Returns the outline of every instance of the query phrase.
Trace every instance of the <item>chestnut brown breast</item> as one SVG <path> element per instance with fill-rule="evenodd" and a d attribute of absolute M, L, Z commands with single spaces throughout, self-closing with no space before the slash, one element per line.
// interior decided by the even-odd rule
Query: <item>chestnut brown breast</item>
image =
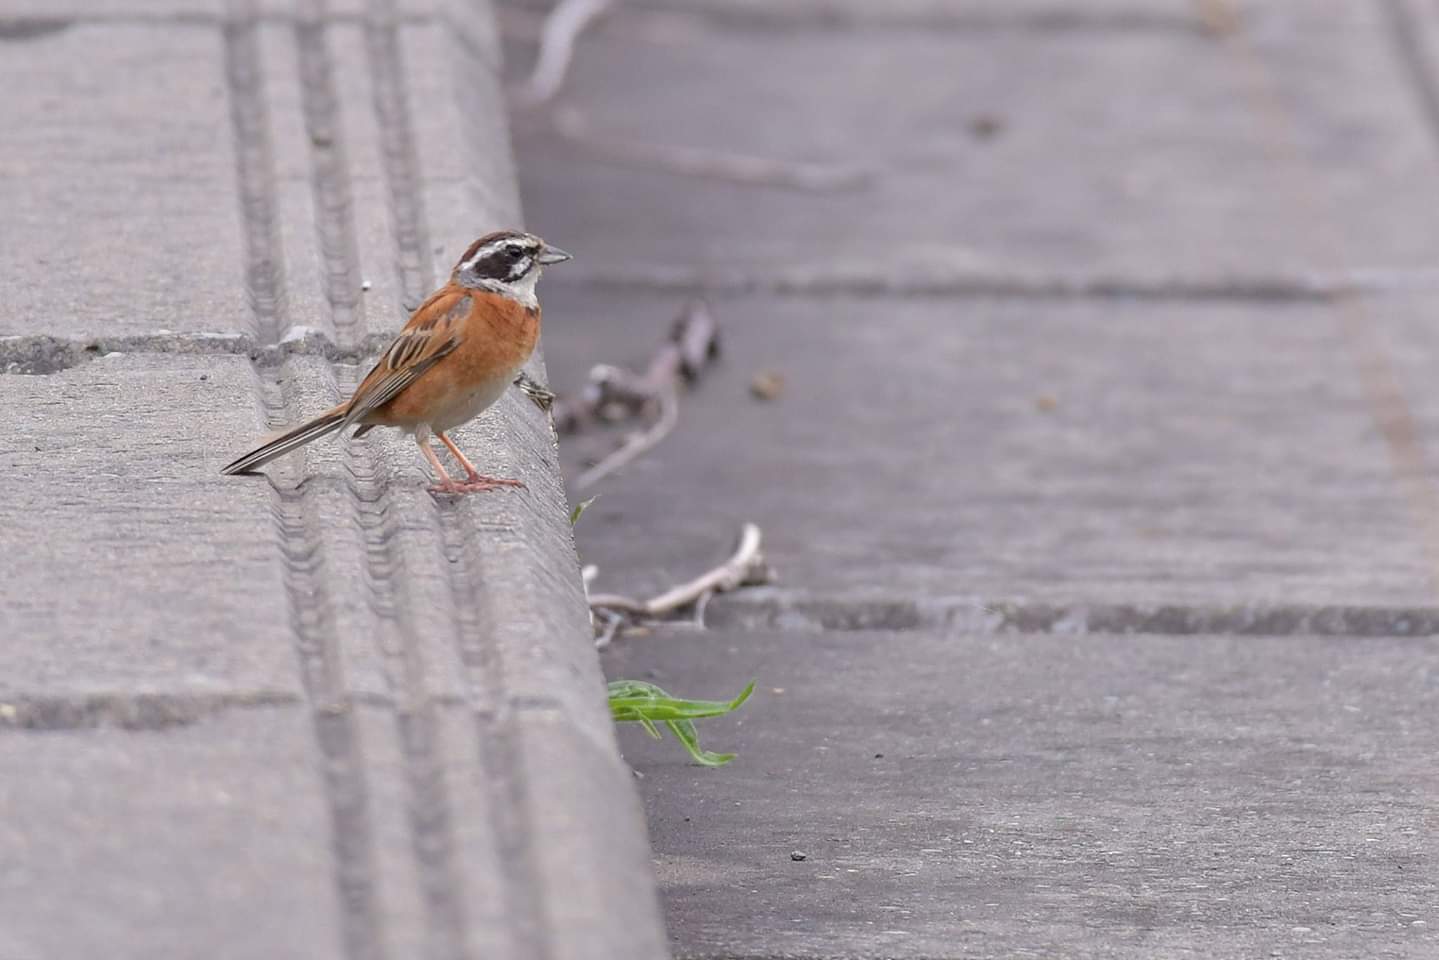
<path fill-rule="evenodd" d="M 406 425 L 431 422 L 437 415 L 476 393 L 499 395 L 529 358 L 537 343 L 540 327 L 540 312 L 497 294 L 447 284 L 418 309 L 404 330 L 429 330 L 432 337 L 457 338 L 457 346 L 398 395 L 365 419 L 392 425 Z"/>

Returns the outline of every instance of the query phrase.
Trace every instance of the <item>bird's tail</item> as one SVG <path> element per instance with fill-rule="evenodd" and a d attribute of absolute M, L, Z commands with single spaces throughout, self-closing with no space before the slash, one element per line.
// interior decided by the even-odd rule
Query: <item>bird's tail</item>
<path fill-rule="evenodd" d="M 285 432 L 232 462 L 221 470 L 221 474 L 233 474 L 249 472 L 283 455 L 339 429 L 343 424 L 345 417 L 345 406 L 340 405 L 312 420 Z"/>

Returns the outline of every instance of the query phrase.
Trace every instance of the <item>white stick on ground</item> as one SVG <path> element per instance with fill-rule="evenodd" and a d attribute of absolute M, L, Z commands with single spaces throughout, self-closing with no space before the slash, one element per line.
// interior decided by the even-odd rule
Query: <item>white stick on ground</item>
<path fill-rule="evenodd" d="M 674 387 L 669 387 L 654 399 L 660 413 L 654 422 L 645 428 L 629 434 L 622 445 L 576 478 L 575 487 L 577 492 L 585 490 L 655 447 L 672 431 L 678 419 L 678 398 Z"/>
<path fill-rule="evenodd" d="M 704 626 L 704 611 L 713 595 L 747 586 L 771 582 L 775 576 L 761 553 L 762 535 L 759 526 L 747 522 L 742 527 L 736 549 L 726 561 L 688 582 L 676 586 L 647 601 L 642 601 L 616 594 L 589 594 L 589 601 L 593 616 L 605 622 L 605 627 L 596 644 L 601 648 L 607 646 L 624 626 L 643 621 L 663 620 L 693 604 L 696 608 L 694 621 L 684 621 L 684 626 Z"/>
<path fill-rule="evenodd" d="M 696 602 L 706 593 L 731 591 L 743 585 L 767 582 L 772 576 L 760 551 L 761 541 L 761 529 L 753 523 L 745 523 L 742 528 L 738 545 L 728 560 L 687 583 L 676 586 L 645 603 L 646 613 L 652 617 L 660 617 Z"/>
<path fill-rule="evenodd" d="M 539 53 L 532 73 L 516 96 L 520 104 L 531 108 L 541 106 L 554 98 L 562 87 L 573 58 L 575 42 L 584 29 L 609 8 L 612 0 L 561 0 L 546 20 L 541 32 Z"/>

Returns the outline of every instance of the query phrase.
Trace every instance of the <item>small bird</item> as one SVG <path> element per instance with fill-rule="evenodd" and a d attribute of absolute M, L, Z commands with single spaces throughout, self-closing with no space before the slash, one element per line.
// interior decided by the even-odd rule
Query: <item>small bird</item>
<path fill-rule="evenodd" d="M 349 400 L 261 445 L 223 468 L 223 475 L 249 472 L 320 437 L 356 425 L 355 438 L 378 426 L 397 427 L 411 434 L 440 481 L 429 490 L 457 495 L 522 484 L 517 480 L 481 475 L 446 433 L 472 419 L 502 396 L 531 354 L 538 340 L 541 312 L 534 288 L 544 267 L 572 259 L 569 254 L 528 233 L 507 230 L 491 233 L 473 242 L 457 263 L 448 282 L 419 306 Z M 432 433 L 449 449 L 468 476 L 462 483 L 451 478 L 428 442 Z"/>

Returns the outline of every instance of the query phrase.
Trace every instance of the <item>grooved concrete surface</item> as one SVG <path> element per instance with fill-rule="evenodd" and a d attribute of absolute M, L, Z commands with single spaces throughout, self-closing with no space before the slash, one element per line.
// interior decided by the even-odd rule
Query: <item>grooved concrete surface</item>
<path fill-rule="evenodd" d="M 740 755 L 723 771 L 692 768 L 675 745 L 627 730 L 621 745 L 641 775 L 674 952 L 689 958 L 1430 958 L 1438 953 L 1439 854 L 1433 838 L 1439 494 L 1434 486 L 1439 402 L 1434 383 L 1439 149 L 1439 10 L 1410 0 L 1099 0 L 1095 2 L 635 0 L 579 41 L 570 83 L 549 111 L 514 116 L 522 191 L 536 227 L 571 243 L 579 262 L 550 292 L 552 384 L 573 389 L 593 362 L 642 363 L 690 292 L 708 294 L 725 331 L 724 360 L 683 402 L 677 431 L 646 458 L 604 484 L 576 531 L 583 560 L 599 565 L 596 589 L 647 596 L 722 559 L 741 520 L 758 520 L 781 583 L 709 605 L 710 633 L 669 629 L 618 640 L 605 669 L 693 696 L 727 697 L 753 677 L 760 689 L 738 716 L 701 725 L 706 746 Z M 529 62 L 535 4 L 505 6 L 512 65 Z M 763 405 L 747 389 L 761 370 L 784 376 L 782 396 Z M 608 438 L 579 437 L 561 447 L 573 465 L 608 449 Z"/>
<path fill-rule="evenodd" d="M 632 776 L 619 760 L 605 709 L 549 422 L 523 397 L 508 397 L 458 438 L 485 467 L 525 480 L 528 489 L 452 503 L 433 499 L 411 442 L 379 432 L 361 442 L 320 444 L 271 466 L 266 477 L 221 478 L 217 470 L 266 431 L 314 413 L 354 387 L 372 351 L 434 285 L 471 238 L 519 219 L 499 78 L 496 32 L 486 3 L 225 3 L 10 4 L 0 14 L 0 197 L 10 241 L 0 246 L 0 466 L 9 482 L 0 511 L 0 960 L 111 957 L 662 957 L 667 954 Z"/>

